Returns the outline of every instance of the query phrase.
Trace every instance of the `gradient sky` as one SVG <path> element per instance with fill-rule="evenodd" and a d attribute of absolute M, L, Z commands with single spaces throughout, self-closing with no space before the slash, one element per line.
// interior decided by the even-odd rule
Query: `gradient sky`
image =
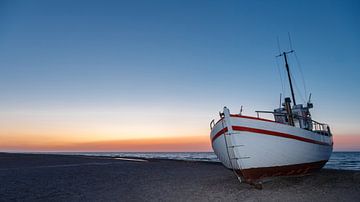
<path fill-rule="evenodd" d="M 255 115 L 254 110 L 271 110 L 278 106 L 280 92 L 290 95 L 284 77 L 283 61 L 274 57 L 278 53 L 277 36 L 282 50 L 289 49 L 287 33 L 291 33 L 293 47 L 299 60 L 298 64 L 294 55 L 288 56 L 296 83 L 297 102 L 303 102 L 311 91 L 314 105 L 313 119 L 330 124 L 335 137 L 335 150 L 360 150 L 360 90 L 360 12 L 360 1 L 166 1 L 64 1 L 2 1 L 0 3 L 0 151 L 210 151 L 209 123 L 226 104 L 235 114 L 239 112 L 240 106 L 244 105 L 244 114 Z M 305 76 L 306 95 L 300 72 L 300 68 Z M 277 61 L 279 66 L 285 88 L 283 92 Z"/>

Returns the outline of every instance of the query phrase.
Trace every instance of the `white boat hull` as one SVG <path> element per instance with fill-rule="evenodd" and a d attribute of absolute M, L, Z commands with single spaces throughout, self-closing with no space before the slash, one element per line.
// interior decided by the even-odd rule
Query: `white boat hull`
<path fill-rule="evenodd" d="M 311 131 L 284 124 L 277 123 L 273 121 L 251 117 L 227 114 L 224 110 L 225 117 L 216 123 L 212 129 L 211 134 L 212 147 L 215 153 L 223 164 L 228 168 L 236 171 L 248 182 L 253 182 L 263 178 L 284 175 L 293 175 L 306 173 L 323 167 L 328 160 L 332 152 L 333 146 L 332 136 L 321 135 Z"/>

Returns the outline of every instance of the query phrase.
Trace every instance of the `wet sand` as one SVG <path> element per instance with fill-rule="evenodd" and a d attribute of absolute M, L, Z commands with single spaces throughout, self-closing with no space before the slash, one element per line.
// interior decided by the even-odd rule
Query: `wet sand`
<path fill-rule="evenodd" d="M 116 159 L 96 157 L 34 154 L 18 154 L 0 153 L 0 201 L 360 201 L 360 171 L 345 171 L 324 169 L 316 173 L 300 177 L 287 177 L 277 178 L 264 183 L 262 190 L 256 189 L 249 185 L 240 183 L 231 171 L 226 169 L 220 163 L 193 162 L 165 160 L 131 161 L 127 159 Z"/>

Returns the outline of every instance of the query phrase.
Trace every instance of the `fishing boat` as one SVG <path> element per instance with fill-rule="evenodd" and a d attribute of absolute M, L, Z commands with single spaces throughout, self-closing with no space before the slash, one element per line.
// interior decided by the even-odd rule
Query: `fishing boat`
<path fill-rule="evenodd" d="M 228 108 L 224 107 L 222 112 L 220 112 L 220 118 L 216 123 L 213 119 L 210 124 L 211 132 L 210 136 L 213 150 L 224 166 L 234 171 L 238 178 L 243 182 L 255 185 L 261 185 L 264 180 L 278 176 L 300 175 L 321 169 L 330 158 L 333 148 L 333 140 L 329 125 L 315 121 L 311 118 L 310 109 L 314 107 L 310 100 L 304 104 L 297 104 L 293 88 L 287 55 L 294 52 L 291 50 L 277 55 L 284 58 L 285 67 L 291 93 L 291 97 L 280 98 L 280 106 L 272 111 L 256 111 L 258 116 L 248 116 L 241 114 L 232 114 Z M 274 118 L 272 119 L 261 118 L 265 112 Z"/>

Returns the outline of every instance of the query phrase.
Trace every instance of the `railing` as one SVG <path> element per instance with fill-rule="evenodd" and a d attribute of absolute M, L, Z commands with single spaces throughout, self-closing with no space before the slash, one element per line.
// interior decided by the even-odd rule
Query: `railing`
<path fill-rule="evenodd" d="M 210 129 L 212 130 L 215 124 L 215 120 L 213 119 L 210 123 Z"/>
<path fill-rule="evenodd" d="M 309 124 L 307 125 L 309 126 L 304 128 L 320 134 L 322 135 L 331 136 L 331 134 L 330 127 L 326 124 L 315 121 L 310 118 L 301 116 L 294 114 L 292 116 L 294 120 L 299 120 L 299 124 L 301 119 L 303 122 Z M 272 114 L 276 116 L 283 116 L 286 118 L 288 118 L 288 114 L 284 113 L 268 111 L 254 111 L 257 113 L 257 117 L 260 118 L 259 115 L 259 113 L 267 113 Z"/>

